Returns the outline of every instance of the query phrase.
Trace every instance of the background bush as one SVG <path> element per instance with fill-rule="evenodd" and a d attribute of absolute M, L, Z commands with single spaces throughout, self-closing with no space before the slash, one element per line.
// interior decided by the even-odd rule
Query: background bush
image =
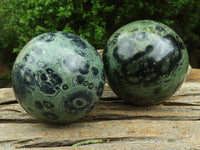
<path fill-rule="evenodd" d="M 0 59 L 11 67 L 17 54 L 28 41 L 34 37 L 42 33 L 52 31 L 65 31 L 77 34 L 86 39 L 97 49 L 104 48 L 106 42 L 112 33 L 121 26 L 136 20 L 146 19 L 150 19 L 164 23 L 171 27 L 179 34 L 186 44 L 191 58 L 190 60 L 193 67 L 200 67 L 200 62 L 196 61 L 193 57 L 200 56 L 200 1 L 198 0 L 142 0 L 86 0 L 7 0 L 0 0 L 0 7 Z"/>

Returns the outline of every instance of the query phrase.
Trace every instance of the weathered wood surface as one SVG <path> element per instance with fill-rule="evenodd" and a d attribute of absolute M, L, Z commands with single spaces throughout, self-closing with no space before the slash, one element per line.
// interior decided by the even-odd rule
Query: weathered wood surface
<path fill-rule="evenodd" d="M 192 69 L 183 86 L 168 100 L 157 106 L 139 107 L 128 105 L 118 98 L 110 89 L 106 83 L 106 86 L 103 95 L 98 106 L 83 119 L 75 123 L 64 126 L 57 126 L 44 124 L 40 123 L 25 112 L 17 102 L 11 88 L 0 89 L 0 150 L 15 149 L 34 149 L 38 150 L 43 149 L 65 149 L 69 150 L 76 149 L 80 150 L 85 149 L 89 150 L 98 149 L 102 150 L 106 149 L 110 150 L 139 149 L 200 149 L 200 70 Z"/>

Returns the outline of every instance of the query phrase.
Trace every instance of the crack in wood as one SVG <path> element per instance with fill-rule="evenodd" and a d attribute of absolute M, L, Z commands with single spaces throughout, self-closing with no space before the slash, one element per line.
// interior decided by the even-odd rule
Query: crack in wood
<path fill-rule="evenodd" d="M 43 139 L 44 140 L 37 140 L 33 141 L 33 140 L 26 143 L 22 143 L 16 142 L 14 144 L 15 148 L 41 148 L 56 147 L 71 146 L 77 142 L 75 141 L 66 140 L 52 141 L 47 141 Z"/>
<path fill-rule="evenodd" d="M 200 109 L 192 108 L 192 110 L 197 111 L 199 111 L 200 113 Z"/>
<path fill-rule="evenodd" d="M 179 91 L 163 103 L 155 106 L 136 106 L 127 104 L 113 93 L 107 83 L 102 96 L 99 105 L 84 118 L 71 125 L 61 126 L 55 126 L 45 125 L 28 115 L 18 103 L 11 88 L 7 89 L 0 89 L 0 122 L 1 128 L 0 149 L 17 149 L 24 148 L 31 149 L 44 148 L 49 149 L 53 148 L 58 149 L 78 149 L 78 145 L 80 149 L 87 149 L 91 147 L 94 149 L 136 149 L 141 148 L 141 150 L 147 147 L 155 148 L 182 149 L 186 147 L 189 149 L 196 149 L 199 145 L 199 140 L 200 110 L 200 84 L 198 82 L 185 82 Z"/>
<path fill-rule="evenodd" d="M 118 102 L 126 102 L 118 97 L 101 97 L 100 101 L 101 99 L 103 102 L 108 101 L 112 101 L 112 103 L 115 99 L 117 103 Z"/>
<path fill-rule="evenodd" d="M 6 111 L 8 111 L 20 113 L 22 112 L 20 110 L 12 109 L 5 109 L 1 110 L 1 112 Z"/>
<path fill-rule="evenodd" d="M 35 119 L 0 119 L 0 123 L 40 123 Z"/>
<path fill-rule="evenodd" d="M 112 100 L 120 100 L 124 101 L 119 97 L 114 95 L 110 95 L 110 94 L 111 93 L 102 95 L 101 100 L 105 101 L 109 100 L 107 101 Z M 171 96 L 170 98 L 173 97 L 174 98 L 181 97 L 196 96 L 200 96 L 200 94 L 198 92 L 199 88 L 196 92 L 198 93 L 191 93 L 183 94 L 179 93 L 181 94 L 178 93 Z M 108 92 L 113 92 L 109 90 L 110 91 L 105 91 Z"/>
<path fill-rule="evenodd" d="M 82 119 L 76 122 L 95 122 L 104 121 L 121 120 L 146 120 L 163 121 L 198 121 L 200 120 L 200 116 L 190 116 L 192 117 L 186 116 L 149 116 L 145 115 L 141 116 L 130 116 L 114 114 L 99 114 L 101 115 L 90 116 Z M 0 119 L 0 123 L 38 123 L 40 122 L 35 119 Z"/>
<path fill-rule="evenodd" d="M 18 140 L 4 140 L 0 141 L 0 143 L 9 143 L 17 141 Z"/>
<path fill-rule="evenodd" d="M 172 96 L 170 96 L 176 98 L 177 97 L 181 97 L 194 96 L 200 96 L 200 94 L 198 93 L 190 93 L 186 94 L 176 94 Z M 112 100 L 122 100 L 123 101 L 120 97 L 116 96 L 117 97 L 105 96 L 107 97 L 102 96 L 101 99 L 102 100 L 106 101 L 109 100 L 107 101 Z M 197 92 L 198 92 L 198 91 L 197 90 Z"/>
<path fill-rule="evenodd" d="M 15 142 L 18 144 L 23 144 L 34 141 L 42 139 L 40 138 L 34 138 L 32 139 L 28 139 L 22 140 Z"/>
<path fill-rule="evenodd" d="M 181 97 L 194 96 L 200 96 L 200 94 L 198 93 L 189 93 L 187 94 L 180 94 L 172 96 L 174 97 Z M 199 92 L 198 90 L 197 92 Z"/>
<path fill-rule="evenodd" d="M 101 97 L 100 103 L 101 103 L 107 106 L 111 106 L 115 104 L 122 104 L 127 106 L 142 107 L 149 107 L 147 106 L 142 106 L 130 105 L 123 100 L 119 99 L 115 98 L 117 99 L 102 98 Z M 158 105 L 171 106 L 200 106 L 200 102 L 198 103 L 189 103 L 175 102 L 169 101 L 165 101 L 160 104 Z M 156 106 L 155 104 L 154 106 Z"/>
<path fill-rule="evenodd" d="M 90 117 L 90 120 L 89 118 L 85 118 L 85 121 L 92 121 L 90 122 L 102 121 L 119 120 L 149 120 L 164 121 L 162 120 L 169 121 L 198 121 L 200 120 L 200 116 L 197 117 L 195 116 L 190 117 L 186 116 L 127 116 L 123 115 L 109 114 L 101 114 L 103 115 L 98 115 Z"/>
<path fill-rule="evenodd" d="M 0 101 L 0 105 L 5 105 L 14 104 L 18 103 L 17 100 L 9 100 L 11 101 L 1 102 Z"/>
<path fill-rule="evenodd" d="M 158 137 L 135 137 L 129 136 L 131 137 L 118 137 L 100 138 L 94 138 L 78 140 L 70 140 L 62 139 L 55 141 L 56 140 L 51 141 L 51 139 L 47 140 L 40 138 L 29 139 L 18 141 L 13 142 L 11 141 L 15 148 L 45 148 L 62 147 L 69 147 L 74 146 L 72 147 L 83 146 L 93 144 L 100 144 L 104 143 L 117 142 L 139 140 L 144 140 L 148 141 L 156 138 Z"/>
<path fill-rule="evenodd" d="M 162 104 L 165 106 L 200 106 L 200 104 L 192 103 L 189 104 L 189 103 L 173 102 L 163 102 Z"/>

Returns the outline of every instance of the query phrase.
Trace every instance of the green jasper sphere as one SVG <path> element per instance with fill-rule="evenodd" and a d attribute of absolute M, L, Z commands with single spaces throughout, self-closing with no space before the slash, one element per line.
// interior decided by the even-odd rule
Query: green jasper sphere
<path fill-rule="evenodd" d="M 161 103 L 164 100 L 170 97 L 183 83 L 187 73 L 189 63 L 187 50 L 183 42 L 179 36 L 170 28 L 164 24 L 149 20 L 142 20 L 140 21 L 136 21 L 126 25 L 117 30 L 109 39 L 103 54 L 103 59 L 105 67 L 106 74 L 110 85 L 113 91 L 121 98 L 130 103 L 137 105 L 152 105 Z"/>
<path fill-rule="evenodd" d="M 73 122 L 85 116 L 89 112 L 90 112 L 97 103 L 102 94 L 104 88 L 105 78 L 103 63 L 98 53 L 87 41 L 76 35 L 63 32 L 50 32 L 37 36 L 27 43 L 18 56 L 14 64 L 12 72 L 12 82 L 15 95 L 18 101 L 27 112 L 37 119 L 45 123 L 62 124 Z"/>

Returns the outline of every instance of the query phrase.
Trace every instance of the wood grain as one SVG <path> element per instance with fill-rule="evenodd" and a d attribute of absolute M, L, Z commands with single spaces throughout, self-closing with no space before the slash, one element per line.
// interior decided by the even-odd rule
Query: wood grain
<path fill-rule="evenodd" d="M 150 147 L 162 146 L 160 144 L 167 146 L 167 143 L 172 145 L 176 150 L 180 145 L 183 149 L 182 145 L 187 146 L 191 148 L 197 148 L 199 143 L 199 134 L 197 134 L 198 129 L 199 131 L 200 121 L 188 121 L 184 122 L 178 121 L 165 121 L 143 120 L 118 120 L 93 122 L 77 123 L 65 126 L 51 126 L 39 123 L 35 124 L 28 123 L 8 124 L 9 123 L 0 124 L 0 128 L 4 129 L 0 136 L 1 142 L 4 146 L 9 148 L 10 146 L 18 148 L 40 148 L 44 147 L 48 148 L 53 147 L 70 147 L 74 144 L 82 141 L 89 140 L 104 139 L 105 143 L 121 145 L 116 143 L 129 142 L 129 140 L 133 148 L 136 145 L 142 144 L 139 146 L 142 148 L 143 143 L 148 144 L 152 144 Z M 92 147 L 94 145 L 89 145 Z"/>
<path fill-rule="evenodd" d="M 17 102 L 11 88 L 0 89 L 0 150 L 13 149 L 34 149 L 38 150 L 43 149 L 65 149 L 69 150 L 76 149 L 80 150 L 84 149 L 91 150 L 100 150 L 105 149 L 112 150 L 137 149 L 141 150 L 146 149 L 200 149 L 200 82 L 200 71 L 197 69 L 192 69 L 181 89 L 176 92 L 171 98 L 159 105 L 153 106 L 139 107 L 127 104 L 113 93 L 107 84 L 106 84 L 103 95 L 99 103 L 92 112 L 91 112 L 84 118 L 75 123 L 62 126 L 49 125 L 40 123 L 25 112 Z"/>

